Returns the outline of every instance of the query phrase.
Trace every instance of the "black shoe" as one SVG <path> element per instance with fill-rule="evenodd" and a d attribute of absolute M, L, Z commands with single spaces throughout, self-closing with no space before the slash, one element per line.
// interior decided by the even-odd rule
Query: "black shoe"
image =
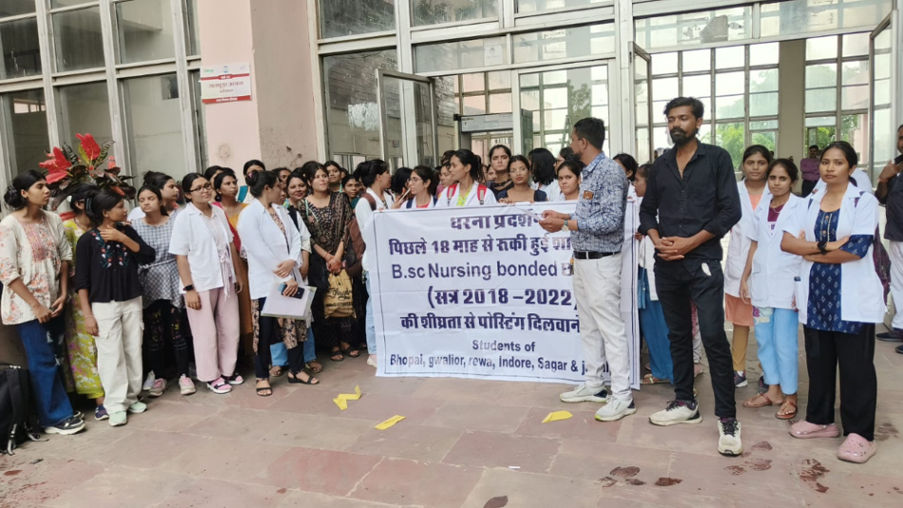
<path fill-rule="evenodd" d="M 898 345 L 895 349 L 896 353 L 901 354 L 903 354 L 903 345 L 899 346 Z"/>
<path fill-rule="evenodd" d="M 884 332 L 876 334 L 876 338 L 880 341 L 894 343 L 903 342 L 903 330 L 893 329 L 892 331 Z"/>

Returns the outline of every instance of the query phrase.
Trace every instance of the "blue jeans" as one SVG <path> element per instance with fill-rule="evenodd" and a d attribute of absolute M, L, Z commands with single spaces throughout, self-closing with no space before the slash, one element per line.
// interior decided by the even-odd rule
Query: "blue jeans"
<path fill-rule="evenodd" d="M 366 288 L 369 296 L 366 305 L 365 330 L 368 352 L 371 355 L 377 354 L 375 332 L 375 324 L 373 312 L 373 303 L 374 296 L 371 290 L 370 277 L 365 273 Z"/>
<path fill-rule="evenodd" d="M 641 331 L 646 342 L 649 352 L 652 377 L 673 381 L 673 366 L 668 335 L 669 331 L 664 316 L 663 310 L 660 302 L 651 300 L 648 285 L 648 276 L 645 268 L 639 268 L 639 279 L 641 299 L 639 309 L 639 318 Z"/>
<path fill-rule="evenodd" d="M 36 320 L 17 325 L 17 330 L 27 354 L 30 379 L 37 406 L 40 424 L 45 427 L 59 423 L 73 415 L 73 410 L 58 372 L 59 368 L 53 352 L 48 327 Z"/>
<path fill-rule="evenodd" d="M 271 357 L 272 365 L 275 366 L 284 367 L 288 365 L 288 358 L 287 349 L 284 343 L 280 342 L 278 343 L 270 344 Z"/>
<path fill-rule="evenodd" d="M 755 327 L 755 335 L 758 346 L 758 356 L 762 366 L 766 385 L 780 385 L 782 392 L 787 395 L 796 394 L 798 389 L 798 313 L 788 308 L 756 308 Z"/>
<path fill-rule="evenodd" d="M 308 363 L 312 361 L 316 360 L 316 351 L 315 346 L 314 335 L 311 327 L 309 326 L 307 330 L 307 340 L 303 344 L 303 358 L 305 363 Z"/>

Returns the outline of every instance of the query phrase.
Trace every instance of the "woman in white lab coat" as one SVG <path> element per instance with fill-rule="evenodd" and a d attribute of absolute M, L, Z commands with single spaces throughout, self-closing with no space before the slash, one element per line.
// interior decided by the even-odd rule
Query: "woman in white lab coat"
<path fill-rule="evenodd" d="M 738 185 L 742 214 L 740 221 L 731 228 L 730 238 L 724 273 L 725 307 L 725 319 L 733 324 L 732 351 L 735 386 L 742 387 L 747 385 L 745 364 L 749 332 L 754 323 L 752 306 L 740 299 L 740 281 L 750 247 L 750 239 L 756 210 L 764 203 L 769 203 L 770 196 L 766 183 L 766 171 L 772 160 L 771 152 L 763 145 L 752 145 L 746 149 L 743 155 L 742 169 L 745 177 Z"/>
<path fill-rule="evenodd" d="M 282 283 L 282 294 L 291 297 L 299 291 L 299 283 L 303 282 L 300 272 L 302 256 L 302 237 L 283 206 L 282 190 L 275 172 L 260 171 L 249 175 L 247 181 L 251 195 L 255 198 L 240 215 L 237 228 L 248 258 L 250 289 L 254 336 L 256 387 L 258 396 L 269 396 L 273 392 L 268 380 L 271 361 L 270 345 L 282 341 L 286 345 L 289 361 L 288 382 L 293 383 L 315 384 L 319 381 L 304 370 L 303 349 L 300 345 L 307 337 L 305 321 L 262 315 L 267 297 L 277 284 Z"/>
<path fill-rule="evenodd" d="M 826 183 L 825 191 L 811 195 L 796 224 L 785 224 L 782 245 L 784 251 L 803 256 L 797 289 L 797 305 L 804 330 L 809 387 L 806 417 L 791 426 L 790 433 L 795 438 L 836 438 L 841 432 L 834 422 L 836 371 L 840 371 L 841 420 L 846 438 L 836 453 L 840 459 L 858 463 L 866 462 L 875 452 L 874 430 L 877 393 L 877 380 L 873 361 L 875 344 L 874 325 L 882 320 L 885 312 L 882 286 L 876 272 L 872 256 L 872 243 L 878 219 L 878 202 L 870 193 L 853 185 L 850 178 L 858 162 L 857 154 L 849 143 L 837 141 L 825 148 L 820 159 L 820 176 Z"/>
<path fill-rule="evenodd" d="M 795 221 L 795 217 L 804 210 L 805 201 L 791 192 L 792 185 L 799 179 L 799 170 L 790 159 L 778 159 L 769 164 L 767 178 L 771 198 L 756 210 L 754 217 L 749 253 L 741 281 L 740 293 L 744 303 L 752 303 L 758 354 L 768 392 L 757 395 L 743 403 L 744 407 L 759 408 L 776 404 L 780 406 L 775 416 L 779 419 L 786 420 L 794 418 L 797 412 L 798 360 L 798 315 L 795 304 L 795 285 L 790 282 L 798 275 L 802 257 L 781 250 L 784 226 Z"/>
<path fill-rule="evenodd" d="M 455 207 L 465 207 L 497 204 L 494 193 L 486 186 L 479 183 L 482 165 L 480 157 L 467 149 L 459 149 L 450 157 L 450 176 L 452 183 L 441 192 L 436 203 L 436 208 Z"/>

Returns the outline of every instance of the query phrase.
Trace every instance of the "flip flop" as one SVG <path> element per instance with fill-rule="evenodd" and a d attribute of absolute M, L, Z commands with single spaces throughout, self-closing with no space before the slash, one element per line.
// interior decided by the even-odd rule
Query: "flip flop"
<path fill-rule="evenodd" d="M 774 401 L 769 398 L 766 394 L 758 394 L 752 398 L 748 400 L 743 402 L 743 407 L 750 408 L 758 408 L 775 405 L 776 404 L 781 404 L 785 401 Z"/>
<path fill-rule="evenodd" d="M 778 411 L 776 412 L 775 417 L 780 420 L 790 420 L 796 417 L 797 413 L 797 405 L 794 401 L 789 399 L 785 399 Z M 791 411 L 786 411 L 785 408 L 787 405 L 791 406 Z"/>

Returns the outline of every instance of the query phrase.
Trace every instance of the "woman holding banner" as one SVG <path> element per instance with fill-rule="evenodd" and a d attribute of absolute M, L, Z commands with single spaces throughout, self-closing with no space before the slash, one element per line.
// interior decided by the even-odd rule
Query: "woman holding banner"
<path fill-rule="evenodd" d="M 450 178 L 453 183 L 443 190 L 437 199 L 436 207 L 466 207 L 498 204 L 495 197 L 488 187 L 479 183 L 482 165 L 480 157 L 467 149 L 459 149 L 450 157 Z"/>

